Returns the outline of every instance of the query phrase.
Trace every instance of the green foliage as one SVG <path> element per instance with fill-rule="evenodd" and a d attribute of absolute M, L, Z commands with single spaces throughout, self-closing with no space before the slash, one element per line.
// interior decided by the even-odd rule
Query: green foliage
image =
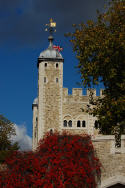
<path fill-rule="evenodd" d="M 12 152 L 10 151 L 18 150 L 19 148 L 18 143 L 16 142 L 12 144 L 11 139 L 12 136 L 16 135 L 15 131 L 14 124 L 4 117 L 2 116 L 4 115 L 0 115 L 0 164 L 2 161 L 3 163 L 6 157 L 7 156 Z"/>
<path fill-rule="evenodd" d="M 91 21 L 91 20 L 87 22 L 87 24 L 82 23 L 78 25 L 74 25 L 75 31 L 74 33 L 69 33 L 68 36 L 70 37 L 74 52 L 76 52 L 76 56 L 78 60 L 78 67 L 80 71 L 82 81 L 84 86 L 90 87 L 93 85 L 97 85 L 101 82 L 105 85 L 105 93 L 103 98 L 98 100 L 94 100 L 93 105 L 94 108 L 91 111 L 92 114 L 97 116 L 99 120 L 100 126 L 100 132 L 104 134 L 114 134 L 115 127 L 119 126 L 120 134 L 125 132 L 125 128 L 124 130 L 125 124 L 125 1 L 121 0 L 112 0 L 108 5 L 104 13 L 97 12 L 97 21 L 95 22 Z"/>

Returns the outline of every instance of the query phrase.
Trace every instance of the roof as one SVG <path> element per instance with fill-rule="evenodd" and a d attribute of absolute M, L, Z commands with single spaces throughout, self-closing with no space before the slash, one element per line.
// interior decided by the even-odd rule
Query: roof
<path fill-rule="evenodd" d="M 53 59 L 58 59 L 56 60 L 61 59 L 63 60 L 63 58 L 60 52 L 57 50 L 53 48 L 53 42 L 52 44 L 53 40 L 53 36 L 49 36 L 48 38 L 49 42 L 49 45 L 47 49 L 41 52 L 39 58 L 42 59 L 42 58 L 45 59 L 47 58 L 48 60 L 48 58 Z"/>
<path fill-rule="evenodd" d="M 39 59 L 40 58 L 55 58 L 53 59 L 58 58 L 56 59 L 60 58 L 58 59 L 63 59 L 61 54 L 56 50 L 52 47 L 49 46 L 47 49 L 40 53 Z"/>
<path fill-rule="evenodd" d="M 38 104 L 38 98 L 35 98 L 33 102 L 33 106 L 35 104 Z"/>

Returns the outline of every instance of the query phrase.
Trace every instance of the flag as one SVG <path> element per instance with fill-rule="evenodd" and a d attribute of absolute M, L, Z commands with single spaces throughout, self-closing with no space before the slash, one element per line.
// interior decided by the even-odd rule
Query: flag
<path fill-rule="evenodd" d="M 59 51 L 59 52 L 63 50 L 64 49 L 59 46 L 57 46 L 53 45 L 53 48 Z"/>

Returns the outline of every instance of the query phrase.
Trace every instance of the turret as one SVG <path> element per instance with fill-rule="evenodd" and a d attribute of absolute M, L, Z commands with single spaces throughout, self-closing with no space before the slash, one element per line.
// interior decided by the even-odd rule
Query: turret
<path fill-rule="evenodd" d="M 52 19 L 50 21 L 49 28 L 50 36 L 48 37 L 49 43 L 49 45 L 47 49 L 40 53 L 40 55 L 38 58 L 38 62 L 37 66 L 38 68 L 38 128 L 37 133 L 38 131 L 38 141 L 44 137 L 45 133 L 52 129 L 53 131 L 55 128 L 59 130 L 62 124 L 62 97 L 63 77 L 63 62 L 64 60 L 61 54 L 58 50 L 53 47 L 53 41 L 54 39 L 52 33 L 53 35 L 54 29 L 54 23 Z"/>

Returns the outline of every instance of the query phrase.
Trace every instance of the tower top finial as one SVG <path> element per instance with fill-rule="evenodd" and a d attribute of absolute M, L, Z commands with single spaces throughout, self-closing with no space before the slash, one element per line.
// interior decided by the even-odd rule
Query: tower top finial
<path fill-rule="evenodd" d="M 45 25 L 46 27 L 45 31 L 48 31 L 50 35 L 48 38 L 48 39 L 50 43 L 49 47 L 50 46 L 52 46 L 52 42 L 54 38 L 53 37 L 53 33 L 56 32 L 56 28 L 55 30 L 56 26 L 56 22 L 54 22 L 52 18 L 48 21 L 50 21 L 50 23 Z"/>

